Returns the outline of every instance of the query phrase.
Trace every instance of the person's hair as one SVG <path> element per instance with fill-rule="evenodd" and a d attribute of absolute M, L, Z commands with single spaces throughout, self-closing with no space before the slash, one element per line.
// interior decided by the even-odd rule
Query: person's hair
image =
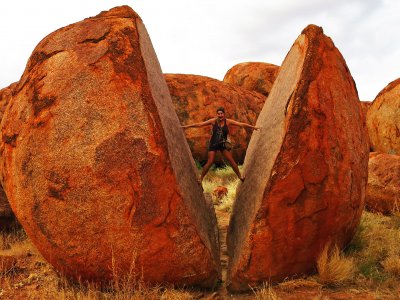
<path fill-rule="evenodd" d="M 218 113 L 219 111 L 223 111 L 221 112 L 225 113 L 225 109 L 223 107 L 219 107 L 216 111 Z"/>

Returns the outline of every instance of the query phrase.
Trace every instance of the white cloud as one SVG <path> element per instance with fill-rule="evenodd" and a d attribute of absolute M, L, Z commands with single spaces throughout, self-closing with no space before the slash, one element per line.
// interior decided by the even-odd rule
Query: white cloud
<path fill-rule="evenodd" d="M 344 56 L 357 85 L 361 100 L 372 100 L 380 90 L 393 80 L 400 77 L 400 26 L 397 20 L 400 4 L 397 0 L 310 0 L 306 1 L 286 0 L 273 1 L 257 0 L 248 1 L 236 0 L 183 0 L 157 1 L 153 0 L 139 1 L 102 1 L 94 0 L 61 2 L 40 0 L 31 2 L 17 1 L 3 1 L 0 6 L 0 88 L 18 80 L 33 49 L 40 40 L 54 30 L 119 5 L 128 4 L 141 16 L 148 30 L 164 72 L 175 73 L 193 73 L 222 79 L 226 71 L 235 64 L 244 61 L 262 61 L 280 64 L 293 43 L 304 27 L 311 23 L 322 26 L 326 34 L 331 37 Z"/>

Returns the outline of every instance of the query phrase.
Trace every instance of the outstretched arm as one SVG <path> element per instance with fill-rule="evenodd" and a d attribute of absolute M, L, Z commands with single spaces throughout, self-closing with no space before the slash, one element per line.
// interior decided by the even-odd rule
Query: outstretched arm
<path fill-rule="evenodd" d="M 211 125 L 215 122 L 215 118 L 214 118 L 203 122 L 195 123 L 182 126 L 181 126 L 182 128 L 199 127 L 208 126 L 206 125 Z"/>
<path fill-rule="evenodd" d="M 260 128 L 255 126 L 254 126 L 250 124 L 239 122 L 231 119 L 227 119 L 227 124 L 230 125 L 235 125 L 235 126 L 251 128 L 252 129 L 257 130 Z"/>

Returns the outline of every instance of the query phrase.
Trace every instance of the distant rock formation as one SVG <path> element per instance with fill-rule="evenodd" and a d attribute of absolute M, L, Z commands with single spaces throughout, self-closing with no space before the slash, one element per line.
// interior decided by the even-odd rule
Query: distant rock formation
<path fill-rule="evenodd" d="M 361 106 L 363 115 L 363 118 L 365 126 L 367 126 L 366 123 L 367 114 L 369 109 L 372 104 L 372 101 L 362 101 L 360 102 Z M 367 138 L 368 144 L 371 149 L 371 144 L 369 136 L 369 134 L 368 133 Z"/>
<path fill-rule="evenodd" d="M 392 154 L 400 155 L 400 78 L 387 85 L 380 93 L 379 93 L 368 110 L 367 117 L 367 124 L 370 141 L 373 151 L 382 152 Z"/>
<path fill-rule="evenodd" d="M 246 62 L 244 63 L 240 63 L 234 66 L 228 70 L 224 77 L 223 81 L 230 84 L 241 87 L 248 90 L 257 92 L 263 94 L 267 98 L 272 88 L 272 86 L 278 74 L 279 70 L 279 66 L 267 63 L 259 62 Z"/>
<path fill-rule="evenodd" d="M 60 29 L 43 39 L 35 49 L 3 117 L 1 147 L 1 160 L 4 165 L 3 185 L 9 197 L 9 201 L 30 238 L 42 254 L 59 272 L 83 282 L 87 280 L 105 284 L 116 274 L 121 277 L 135 275 L 152 285 L 166 284 L 214 287 L 220 277 L 219 249 L 215 214 L 206 202 L 196 177 L 196 169 L 175 111 L 153 47 L 140 17 L 130 7 L 122 6 Z"/>
<path fill-rule="evenodd" d="M 254 125 L 261 110 L 265 102 L 266 97 L 258 93 L 252 92 L 242 88 L 233 86 L 215 79 L 203 76 L 182 74 L 165 74 L 165 78 L 170 91 L 171 97 L 180 122 L 183 125 L 205 121 L 216 116 L 216 108 L 225 107 L 226 117 L 241 122 L 249 123 Z M 201 161 L 207 161 L 208 145 L 211 135 L 211 127 L 204 127 L 200 128 L 190 128 L 185 130 L 185 134 L 194 159 Z M 230 136 L 232 137 L 233 145 L 232 153 L 235 160 L 240 163 L 243 163 L 248 143 L 254 130 L 234 126 L 230 126 Z"/>
<path fill-rule="evenodd" d="M 383 153 L 374 152 L 370 154 L 369 163 L 368 182 L 366 192 L 366 208 L 371 211 L 386 214 L 392 214 L 393 212 L 400 211 L 400 156 Z"/>
<path fill-rule="evenodd" d="M 360 103 L 354 82 L 343 58 L 330 39 L 323 34 L 322 28 L 311 25 L 304 29 L 286 56 L 272 90 L 257 121 L 257 126 L 267 129 L 254 132 L 248 148 L 243 170 L 246 180 L 239 184 L 227 235 L 229 260 L 228 273 L 228 287 L 233 291 L 240 291 L 264 282 L 274 282 L 313 271 L 318 257 L 325 246 L 336 244 L 342 248 L 352 239 L 364 208 L 365 187 L 367 182 L 368 148 Z"/>

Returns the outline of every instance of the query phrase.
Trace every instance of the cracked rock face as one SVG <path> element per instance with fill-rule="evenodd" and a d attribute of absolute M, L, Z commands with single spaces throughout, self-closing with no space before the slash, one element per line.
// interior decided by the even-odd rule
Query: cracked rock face
<path fill-rule="evenodd" d="M 368 182 L 366 190 L 366 208 L 371 211 L 386 214 L 390 214 L 400 209 L 400 156 L 383 153 L 372 152 L 374 153 L 370 153 L 368 173 Z"/>
<path fill-rule="evenodd" d="M 318 257 L 325 245 L 345 246 L 355 233 L 363 209 L 367 176 L 368 148 L 360 104 L 354 82 L 343 58 L 330 39 L 324 35 L 320 27 L 309 25 L 300 35 L 285 58 L 273 88 L 256 123 L 261 129 L 253 134 L 248 148 L 243 170 L 246 180 L 239 185 L 227 236 L 229 260 L 228 273 L 228 287 L 235 291 L 244 290 L 266 281 L 275 282 L 296 275 L 313 272 Z"/>
<path fill-rule="evenodd" d="M 60 29 L 43 39 L 33 52 L 26 69 L 5 112 L 2 125 L 1 159 L 5 169 L 2 182 L 13 208 L 32 241 L 46 259 L 60 272 L 77 279 L 105 283 L 115 274 L 121 278 L 133 274 L 152 284 L 164 284 L 214 286 L 220 277 L 219 252 L 215 214 L 205 201 L 200 187 L 196 181 L 196 169 L 169 95 L 168 89 L 146 30 L 139 16 L 125 5 L 102 13 L 97 16 Z"/>
<path fill-rule="evenodd" d="M 377 96 L 368 110 L 367 117 L 367 126 L 371 144 L 373 151 L 382 152 L 392 154 L 400 155 L 400 77 L 386 86 Z"/>
<path fill-rule="evenodd" d="M 258 93 L 252 92 L 242 88 L 233 86 L 212 78 L 197 75 L 177 74 L 165 74 L 166 80 L 176 112 L 182 125 L 206 121 L 211 118 L 216 117 L 216 111 L 220 106 L 225 107 L 226 117 L 242 122 L 254 124 L 267 98 Z M 189 128 L 184 131 L 194 159 L 201 161 L 206 161 L 208 153 L 208 146 L 211 135 L 211 127 L 206 127 L 198 128 Z M 230 125 L 229 129 L 233 147 L 232 152 L 234 159 L 239 163 L 243 163 L 247 147 L 252 134 L 252 130 L 242 128 Z"/>
<path fill-rule="evenodd" d="M 259 62 L 244 62 L 236 65 L 229 69 L 225 75 L 223 81 L 230 84 L 241 87 L 248 90 L 257 92 L 262 94 L 267 97 L 268 97 L 279 71 L 279 66 L 267 63 Z"/>

